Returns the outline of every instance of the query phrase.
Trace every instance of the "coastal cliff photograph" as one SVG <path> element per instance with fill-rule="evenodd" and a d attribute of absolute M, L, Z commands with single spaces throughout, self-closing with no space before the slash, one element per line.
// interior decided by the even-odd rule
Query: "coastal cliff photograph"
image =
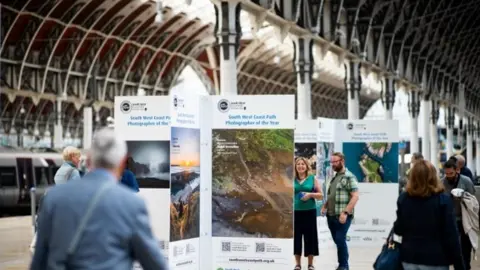
<path fill-rule="evenodd" d="M 127 141 L 128 156 L 126 168 L 132 171 L 135 175 L 140 188 L 169 188 L 170 182 L 170 145 L 169 141 Z"/>
<path fill-rule="evenodd" d="M 294 152 L 293 129 L 251 130 L 213 130 L 212 159 L 212 231 L 214 237 L 245 237 L 268 238 L 293 238 L 293 183 L 290 171 L 294 162 Z"/>

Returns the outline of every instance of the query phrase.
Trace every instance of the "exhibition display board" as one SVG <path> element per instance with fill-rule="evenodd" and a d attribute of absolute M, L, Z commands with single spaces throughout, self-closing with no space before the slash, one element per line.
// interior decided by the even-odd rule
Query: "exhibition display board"
<path fill-rule="evenodd" d="M 392 120 L 343 120 L 337 126 L 335 132 L 335 151 L 343 152 L 345 156 L 345 164 L 348 170 L 358 178 L 360 198 L 355 209 L 355 216 L 348 234 L 349 246 L 379 246 L 384 242 L 396 218 L 396 203 L 398 196 L 398 166 L 399 152 L 398 148 L 399 136 L 399 126 L 398 121 Z"/>
<path fill-rule="evenodd" d="M 323 189 L 322 189 L 324 196 L 324 203 L 327 199 L 327 181 L 333 177 L 333 171 L 331 167 L 330 160 L 331 157 L 334 152 L 335 144 L 335 131 L 339 121 L 337 120 L 326 118 L 317 118 L 315 127 L 316 129 L 317 163 L 317 177 L 321 184 Z M 330 231 L 329 231 L 326 217 L 319 215 L 317 221 L 320 247 L 330 247 L 334 246 Z"/>
<path fill-rule="evenodd" d="M 171 127 L 170 158 L 171 162 L 170 173 L 170 234 L 169 265 L 171 269 L 187 269 L 189 270 L 200 269 L 200 246 L 199 242 L 200 232 L 200 177 L 200 124 L 199 120 L 200 104 L 200 97 L 195 95 L 189 95 L 172 92 L 170 97 Z"/>
<path fill-rule="evenodd" d="M 211 269 L 239 269 L 243 270 L 290 269 L 293 251 L 293 192 L 292 169 L 294 154 L 294 95 L 256 95 L 254 96 L 235 96 L 231 97 L 211 96 L 211 142 L 211 230 L 212 234 L 211 251 L 213 258 Z"/>
<path fill-rule="evenodd" d="M 159 241 L 159 245 L 164 252 L 164 255 L 168 255 L 169 229 L 169 210 L 168 212 L 170 192 L 169 188 L 170 184 L 170 117 L 169 109 L 170 101 L 168 96 L 151 96 L 147 97 L 133 96 L 117 96 L 114 103 L 115 109 L 115 131 L 123 137 L 127 142 L 128 152 L 127 167 L 136 177 L 140 189 L 139 194 L 145 201 L 150 217 L 152 229 L 155 236 Z"/>

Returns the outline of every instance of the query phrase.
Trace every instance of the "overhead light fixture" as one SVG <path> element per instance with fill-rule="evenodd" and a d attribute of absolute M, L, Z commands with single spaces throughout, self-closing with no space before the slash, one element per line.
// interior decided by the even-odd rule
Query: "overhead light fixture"
<path fill-rule="evenodd" d="M 137 92 L 137 96 L 145 96 L 146 95 L 146 91 L 142 88 L 139 88 Z"/>
<path fill-rule="evenodd" d="M 281 60 L 281 57 L 278 55 L 276 55 L 273 60 L 275 64 L 279 64 Z"/>

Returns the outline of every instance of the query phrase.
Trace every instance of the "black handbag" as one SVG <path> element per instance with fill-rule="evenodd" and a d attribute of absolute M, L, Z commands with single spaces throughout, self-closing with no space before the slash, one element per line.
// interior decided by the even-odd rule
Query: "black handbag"
<path fill-rule="evenodd" d="M 394 233 L 392 229 L 388 237 L 386 242 L 383 246 L 381 251 L 373 265 L 374 270 L 403 270 L 402 263 L 400 259 L 400 250 L 401 244 L 395 241 L 394 240 Z"/>

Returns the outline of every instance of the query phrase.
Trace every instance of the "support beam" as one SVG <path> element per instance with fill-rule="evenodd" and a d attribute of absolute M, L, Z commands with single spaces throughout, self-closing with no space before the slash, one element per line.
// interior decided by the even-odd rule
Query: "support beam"
<path fill-rule="evenodd" d="M 57 98 L 55 102 L 55 114 L 54 131 L 53 144 L 53 148 L 59 149 L 63 147 L 63 117 L 62 106 L 63 102 L 61 98 Z"/>
<path fill-rule="evenodd" d="M 396 89 L 396 81 L 394 77 L 392 76 L 388 76 L 384 78 L 384 83 L 383 88 L 381 92 L 381 100 L 383 105 L 385 109 L 385 117 L 388 121 L 393 119 L 393 108 L 395 103 Z"/>
<path fill-rule="evenodd" d="M 85 107 L 83 111 L 83 144 L 82 142 L 83 149 L 90 149 L 92 141 L 93 131 L 93 108 L 91 107 Z"/>
<path fill-rule="evenodd" d="M 212 0 L 215 6 L 216 20 L 216 26 L 215 26 L 217 38 L 217 42 L 220 48 L 220 91 L 221 95 L 238 95 L 237 80 L 237 61 L 238 51 L 241 35 L 240 15 L 241 7 L 240 0 L 227 1 L 225 0 Z"/>
<path fill-rule="evenodd" d="M 428 97 L 429 96 L 424 95 L 421 105 L 423 109 L 422 115 L 423 123 L 422 144 L 422 153 L 425 159 L 430 160 L 431 160 L 431 144 L 430 127 L 429 122 L 430 124 L 431 110 L 431 102 Z"/>
<path fill-rule="evenodd" d="M 409 94 L 408 108 L 410 116 L 411 133 L 410 142 L 410 153 L 414 153 L 419 152 L 419 147 L 418 124 L 418 118 L 420 110 L 420 96 L 418 91 L 411 90 Z"/>
<path fill-rule="evenodd" d="M 430 136 L 431 140 L 430 145 L 430 154 L 431 152 L 430 161 L 436 166 L 434 167 L 438 168 L 439 162 L 439 156 L 438 137 L 438 133 L 437 124 L 439 117 L 439 104 L 437 100 L 432 98 L 431 103 L 431 114 L 430 121 L 431 119 L 430 128 Z"/>
<path fill-rule="evenodd" d="M 446 145 L 446 150 L 447 158 L 451 157 L 453 155 L 454 151 L 454 134 L 455 114 L 455 108 L 449 105 L 445 108 L 445 120 L 447 137 L 446 140 L 447 140 Z"/>
<path fill-rule="evenodd" d="M 475 165 L 473 161 L 473 137 L 475 132 L 474 121 L 473 117 L 469 116 L 467 119 L 467 125 L 466 130 L 467 134 L 466 139 L 466 165 L 472 172 L 475 176 Z"/>
<path fill-rule="evenodd" d="M 480 174 L 480 121 L 477 121 L 476 130 L 476 141 L 475 145 L 476 149 L 476 156 L 475 160 L 476 176 L 479 176 Z"/>
<path fill-rule="evenodd" d="M 358 61 L 348 60 L 345 64 L 345 88 L 348 92 L 348 120 L 354 120 L 359 119 L 360 111 L 359 112 L 360 104 L 360 92 L 362 84 L 361 71 L 361 63 Z"/>
<path fill-rule="evenodd" d="M 295 37 L 293 40 L 294 48 L 294 66 L 297 76 L 297 119 L 302 120 L 307 120 L 312 118 L 311 96 L 312 80 L 313 68 L 314 64 L 313 53 L 313 40 L 308 38 Z"/>

